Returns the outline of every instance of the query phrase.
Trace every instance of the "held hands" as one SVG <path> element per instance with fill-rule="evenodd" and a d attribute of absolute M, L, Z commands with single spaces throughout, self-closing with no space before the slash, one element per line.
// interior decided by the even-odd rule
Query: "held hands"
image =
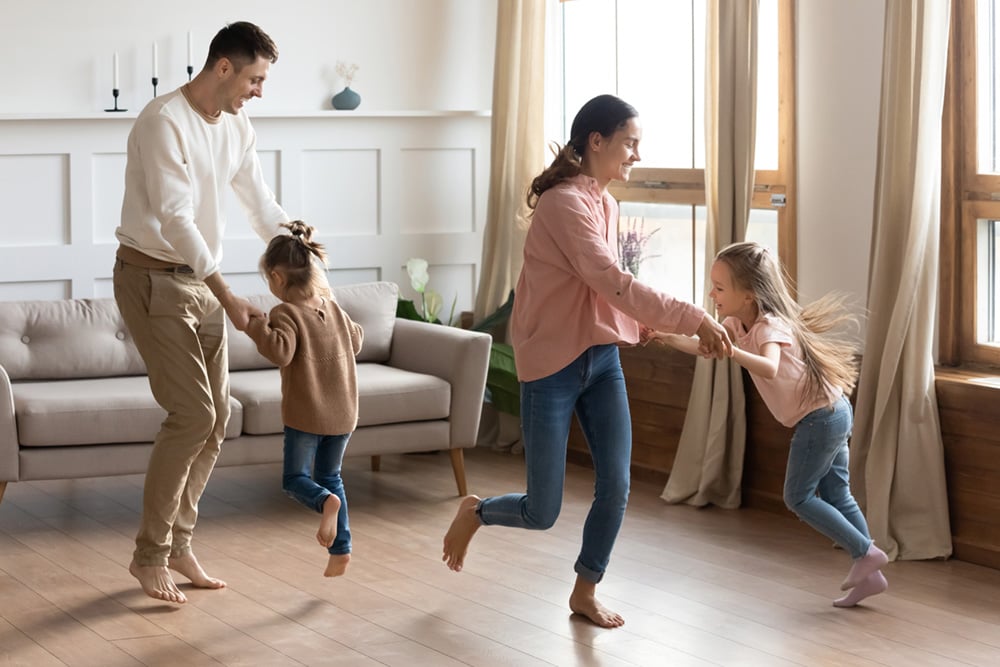
<path fill-rule="evenodd" d="M 254 317 L 266 317 L 265 313 L 245 299 L 235 296 L 232 292 L 227 290 L 220 301 L 227 315 L 232 321 L 235 327 L 238 331 L 245 332 L 249 324 L 250 319 Z"/>
<path fill-rule="evenodd" d="M 697 333 L 699 341 L 698 349 L 701 356 L 712 357 L 720 359 L 733 356 L 734 350 L 730 332 L 721 324 L 710 315 L 706 314 L 698 328 Z"/>

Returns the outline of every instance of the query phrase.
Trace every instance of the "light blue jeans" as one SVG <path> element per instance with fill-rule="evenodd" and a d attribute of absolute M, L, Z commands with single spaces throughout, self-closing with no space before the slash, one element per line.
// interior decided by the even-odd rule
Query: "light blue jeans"
<path fill-rule="evenodd" d="M 796 425 L 790 447 L 784 487 L 784 499 L 786 506 L 802 520 L 840 546 L 855 559 L 865 555 L 872 543 L 866 520 L 851 492 L 849 480 L 849 450 L 848 443 L 853 423 L 852 409 L 846 398 L 842 396 L 833 406 L 818 409 L 808 414 Z"/>
<path fill-rule="evenodd" d="M 563 494 L 568 436 L 573 414 L 577 415 L 593 459 L 595 474 L 594 499 L 583 528 L 582 547 L 573 570 L 586 580 L 596 583 L 602 579 L 624 516 L 630 488 L 631 422 L 624 380 L 617 345 L 599 345 L 588 349 L 564 369 L 542 379 L 521 383 L 521 418 L 526 461 L 527 493 L 485 498 L 478 504 L 477 511 L 483 524 L 543 530 L 553 526 L 560 512 Z"/>
<path fill-rule="evenodd" d="M 282 486 L 285 493 L 303 505 L 319 513 L 323 513 L 323 505 L 330 495 L 336 495 L 341 501 L 337 522 L 337 536 L 328 551 L 332 556 L 351 553 L 351 537 L 348 516 L 348 507 L 341 475 L 342 462 L 351 434 L 333 435 L 317 435 L 284 426 L 284 458 Z"/>

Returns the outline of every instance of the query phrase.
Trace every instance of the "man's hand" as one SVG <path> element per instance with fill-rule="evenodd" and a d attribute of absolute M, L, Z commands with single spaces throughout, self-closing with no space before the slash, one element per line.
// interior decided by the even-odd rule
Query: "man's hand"
<path fill-rule="evenodd" d="M 235 296 L 232 292 L 227 290 L 220 299 L 221 304 L 237 330 L 243 332 L 247 329 L 249 322 L 252 317 L 266 317 L 263 311 L 251 304 L 248 300 Z"/>
<path fill-rule="evenodd" d="M 698 328 L 697 333 L 699 340 L 699 353 L 720 359 L 733 356 L 733 347 L 729 332 L 726 328 L 710 315 L 706 314 Z"/>

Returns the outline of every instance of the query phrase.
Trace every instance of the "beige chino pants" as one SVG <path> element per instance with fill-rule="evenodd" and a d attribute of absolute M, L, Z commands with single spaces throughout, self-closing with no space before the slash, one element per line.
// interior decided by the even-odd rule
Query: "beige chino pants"
<path fill-rule="evenodd" d="M 224 311 L 207 286 L 190 273 L 134 266 L 119 259 L 114 263 L 114 293 L 121 314 L 146 365 L 152 394 L 167 415 L 154 441 L 144 485 L 142 521 L 136 539 L 135 561 L 139 566 L 166 565 L 168 558 L 190 553 L 192 535 L 198 513 L 198 503 L 218 456 L 230 413 L 226 328 Z"/>

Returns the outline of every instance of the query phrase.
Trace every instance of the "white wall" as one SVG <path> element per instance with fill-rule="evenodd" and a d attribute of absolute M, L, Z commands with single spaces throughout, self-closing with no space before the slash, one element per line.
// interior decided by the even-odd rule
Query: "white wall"
<path fill-rule="evenodd" d="M 39 112 L 77 113 L 103 110 L 112 100 L 112 53 L 120 52 L 120 105 L 135 110 L 151 98 L 151 50 L 155 39 L 159 50 L 159 93 L 175 88 L 185 81 L 187 31 L 193 32 L 196 72 L 204 60 L 210 38 L 226 23 L 244 19 L 260 25 L 277 43 L 280 58 L 272 67 L 263 98 L 252 103 L 251 108 L 262 112 L 330 109 L 330 97 L 343 87 L 334 71 L 337 61 L 355 62 L 360 67 L 352 87 L 362 95 L 362 108 L 386 110 L 441 109 L 490 109 L 497 0 L 244 0 L 238 4 L 196 0 L 153 2 L 149 0 L 3 0 L 0 23 L 0 114 Z"/>
<path fill-rule="evenodd" d="M 861 307 L 867 300 L 869 246 L 872 227 L 882 55 L 884 11 L 883 3 L 869 0 L 810 0 L 797 3 L 798 177 L 798 267 L 801 299 L 804 303 L 832 290 L 850 292 Z"/>
<path fill-rule="evenodd" d="M 110 297 L 110 275 L 123 187 L 126 136 L 138 111 L 151 95 L 152 40 L 158 39 L 160 94 L 185 81 L 187 30 L 194 32 L 197 58 L 203 61 L 209 38 L 228 20 L 252 20 L 266 30 L 279 46 L 279 61 L 272 66 L 262 99 L 249 102 L 266 179 L 289 214 L 316 226 L 330 253 L 333 284 L 387 279 L 398 283 L 405 296 L 414 296 L 402 266 L 409 256 L 422 256 L 430 262 L 431 287 L 441 293 L 448 309 L 457 295 L 457 310 L 471 310 L 478 281 L 487 191 L 496 0 L 406 0 L 245 2 L 238 16 L 225 13 L 214 4 L 181 0 L 168 4 L 119 0 L 5 2 L 0 30 L 0 61 L 17 64 L 0 69 L 0 197 L 4 204 L 0 238 L 0 300 Z M 266 290 L 255 268 L 264 244 L 251 233 L 244 214 L 230 197 L 222 269 L 237 292 L 252 293 Z M 356 112 L 331 111 L 329 98 L 344 85 L 332 74 L 338 59 L 361 65 L 352 88 L 363 96 Z M 112 51 L 120 55 L 121 115 L 102 112 L 111 103 Z"/>
<path fill-rule="evenodd" d="M 90 113 L 110 103 L 111 52 L 120 51 L 123 104 L 135 109 L 148 98 L 151 40 L 159 39 L 161 92 L 183 82 L 187 30 L 195 32 L 196 51 L 203 54 L 210 36 L 226 21 L 244 19 L 258 22 L 277 42 L 281 54 L 266 85 L 264 98 L 248 105 L 250 113 L 312 111 L 329 107 L 329 97 L 341 87 L 332 72 L 338 59 L 361 65 L 354 87 L 362 94 L 362 110 L 490 109 L 496 0 L 366 0 L 362 2 L 289 0 L 279 3 L 250 0 L 235 14 L 212 3 L 177 0 L 169 5 L 141 0 L 94 0 L 83 4 L 57 0 L 5 1 L 0 31 L 0 114 Z M 815 298 L 830 290 L 848 290 L 863 305 L 867 290 L 867 268 L 872 216 L 882 47 L 883 3 L 866 0 L 811 0 L 797 3 L 797 43 L 799 223 L 799 288 L 804 300 Z M 22 222 L 5 217 L 1 223 L 5 238 L 24 246 Z M 435 236 L 422 236 L 419 249 L 432 253 Z M 51 193 L 44 192 L 49 208 L 70 207 L 69 201 L 53 202 Z M 283 139 L 268 136 L 270 148 L 278 151 Z M 50 162 L 44 168 L 59 174 L 61 161 Z M 56 194 L 67 199 L 79 183 Z M 18 252 L 13 268 L 0 267 L 2 273 L 17 272 Z M 286 190 L 301 184 L 281 183 Z M 454 290 L 446 284 L 445 297 Z M 481 213 L 475 223 L 481 231 Z"/>

